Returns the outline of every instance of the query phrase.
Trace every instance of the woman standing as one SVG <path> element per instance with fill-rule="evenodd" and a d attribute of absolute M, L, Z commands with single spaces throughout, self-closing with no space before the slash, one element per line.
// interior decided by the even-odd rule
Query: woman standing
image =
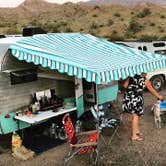
<path fill-rule="evenodd" d="M 123 105 L 122 105 L 124 113 L 125 112 L 127 112 L 132 114 L 132 133 L 131 140 L 134 141 L 142 141 L 143 139 L 141 136 L 141 134 L 139 128 L 139 118 L 142 114 L 143 116 L 143 106 L 144 104 L 143 91 L 145 87 L 156 97 L 160 100 L 163 100 L 163 96 L 162 96 L 152 87 L 151 82 L 147 79 L 146 78 L 147 73 L 143 73 L 140 75 L 136 75 L 132 78 L 127 78 L 124 83 L 123 86 L 125 88 L 125 92 L 123 100 Z"/>

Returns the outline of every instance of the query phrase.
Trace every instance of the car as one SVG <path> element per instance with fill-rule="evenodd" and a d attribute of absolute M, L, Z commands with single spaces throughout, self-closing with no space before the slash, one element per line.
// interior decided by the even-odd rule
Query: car
<path fill-rule="evenodd" d="M 141 50 L 146 51 L 153 53 L 161 54 L 166 56 L 166 41 L 155 41 L 147 42 L 131 41 L 125 41 L 121 42 L 119 41 L 114 43 L 118 44 Z M 153 88 L 159 91 L 164 87 L 166 79 L 166 69 L 159 69 L 161 70 L 156 70 L 152 72 L 148 72 L 147 74 L 147 78 L 151 81 Z"/>

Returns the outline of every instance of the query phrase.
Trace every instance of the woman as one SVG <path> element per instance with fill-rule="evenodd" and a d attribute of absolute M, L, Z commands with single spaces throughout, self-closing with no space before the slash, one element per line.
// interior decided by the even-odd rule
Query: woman
<path fill-rule="evenodd" d="M 160 95 L 152 86 L 150 81 L 146 79 L 146 73 L 142 73 L 141 75 L 136 75 L 132 78 L 127 78 L 124 83 L 123 86 L 125 88 L 125 92 L 123 100 L 123 111 L 130 113 L 132 113 L 132 133 L 131 140 L 134 141 L 142 141 L 143 139 L 141 136 L 141 134 L 139 128 L 139 116 L 143 115 L 143 106 L 144 102 L 143 95 L 143 91 L 145 87 L 156 97 L 160 100 L 163 100 L 163 96 Z"/>

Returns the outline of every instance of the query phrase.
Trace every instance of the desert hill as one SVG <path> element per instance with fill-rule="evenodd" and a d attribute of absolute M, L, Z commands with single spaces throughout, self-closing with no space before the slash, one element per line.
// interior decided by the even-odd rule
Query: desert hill
<path fill-rule="evenodd" d="M 154 4 L 138 5 L 133 8 L 130 8 L 126 6 L 118 5 L 98 5 L 92 6 L 85 3 L 78 4 L 68 3 L 61 5 L 49 3 L 43 0 L 27 0 L 19 6 L 15 8 L 0 8 L 0 34 L 16 34 L 22 32 L 22 28 L 30 25 L 43 27 L 42 28 L 49 32 L 74 32 L 89 33 L 98 36 L 107 38 L 111 40 L 142 39 L 146 40 L 157 39 L 166 39 L 166 12 L 165 7 L 156 5 Z"/>

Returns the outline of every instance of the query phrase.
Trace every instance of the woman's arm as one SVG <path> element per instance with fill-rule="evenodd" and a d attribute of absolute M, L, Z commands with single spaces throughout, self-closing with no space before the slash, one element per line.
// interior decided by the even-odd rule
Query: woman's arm
<path fill-rule="evenodd" d="M 126 89 L 128 87 L 129 83 L 129 78 L 127 78 L 124 82 L 123 87 Z"/>
<path fill-rule="evenodd" d="M 160 100 L 163 100 L 163 96 L 158 93 L 152 86 L 150 81 L 148 80 L 146 80 L 145 83 L 146 86 L 149 91 L 156 97 Z"/>

